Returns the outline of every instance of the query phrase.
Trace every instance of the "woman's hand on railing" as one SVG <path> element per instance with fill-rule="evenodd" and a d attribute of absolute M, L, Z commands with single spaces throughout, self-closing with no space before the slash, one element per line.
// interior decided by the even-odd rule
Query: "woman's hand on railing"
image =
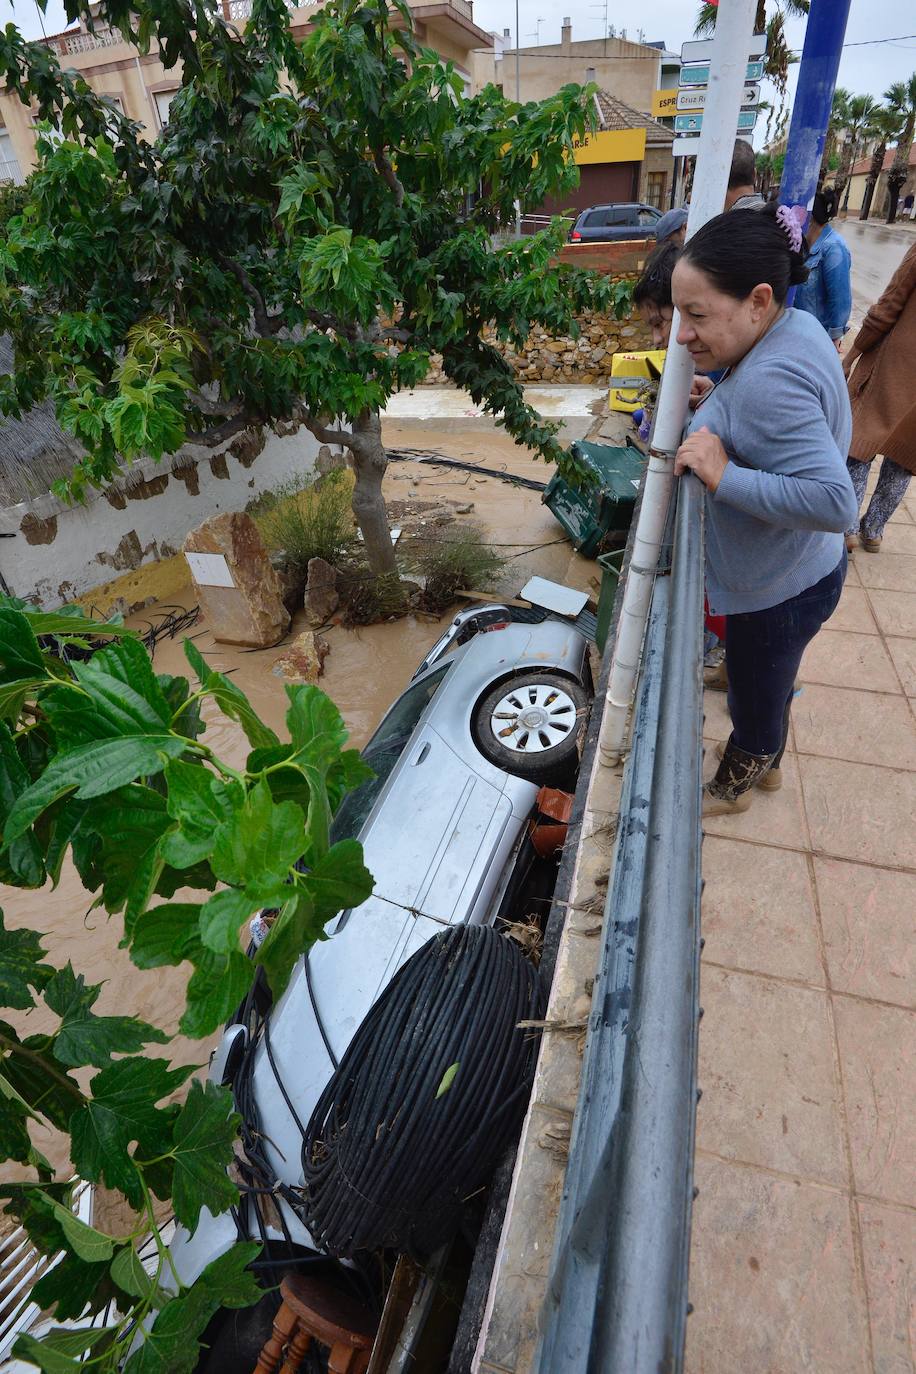
<path fill-rule="evenodd" d="M 697 475 L 710 492 L 715 492 L 729 461 L 727 454 L 719 438 L 704 426 L 687 437 L 678 449 L 675 459 L 675 475 L 680 475 L 686 470 L 691 470 Z"/>

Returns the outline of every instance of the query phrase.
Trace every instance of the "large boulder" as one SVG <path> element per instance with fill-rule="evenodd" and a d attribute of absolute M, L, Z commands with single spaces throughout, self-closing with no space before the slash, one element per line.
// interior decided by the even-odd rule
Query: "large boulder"
<path fill-rule="evenodd" d="M 187 535 L 183 546 L 209 627 L 217 641 L 246 647 L 261 648 L 273 646 L 281 640 L 289 628 L 290 618 L 282 600 L 282 587 L 253 519 L 243 512 L 232 512 L 212 517 Z"/>

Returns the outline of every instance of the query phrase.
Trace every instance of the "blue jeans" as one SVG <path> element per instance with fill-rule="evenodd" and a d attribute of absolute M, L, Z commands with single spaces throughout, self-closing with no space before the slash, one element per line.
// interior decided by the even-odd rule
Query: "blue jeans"
<path fill-rule="evenodd" d="M 805 648 L 833 613 L 839 601 L 847 569 L 846 551 L 834 571 L 795 597 L 765 610 L 726 616 L 726 655 L 728 678 L 728 703 L 733 725 L 732 740 L 741 749 L 754 755 L 777 755 L 774 766 L 778 766 L 784 749 L 795 680 Z"/>

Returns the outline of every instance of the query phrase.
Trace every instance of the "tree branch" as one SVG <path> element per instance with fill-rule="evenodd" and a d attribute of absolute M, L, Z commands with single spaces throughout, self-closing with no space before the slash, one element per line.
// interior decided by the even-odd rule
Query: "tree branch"
<path fill-rule="evenodd" d="M 220 257 L 220 261 L 237 280 L 242 290 L 251 302 L 255 324 L 259 334 L 266 338 L 273 337 L 282 325 L 281 317 L 272 317 L 268 315 L 263 296 L 240 264 L 228 258 Z"/>
<path fill-rule="evenodd" d="M 356 441 L 353 434 L 345 430 L 328 428 L 317 418 L 313 416 L 303 407 L 297 407 L 295 415 L 310 432 L 323 443 L 340 445 L 346 447 L 354 448 Z"/>
<path fill-rule="evenodd" d="M 383 149 L 379 148 L 373 151 L 374 162 L 379 173 L 393 192 L 396 204 L 399 208 L 403 205 L 404 197 L 404 190 L 403 186 L 397 177 L 392 165 Z"/>
<path fill-rule="evenodd" d="M 189 398 L 191 402 L 202 414 L 223 419 L 230 419 L 242 413 L 244 408 L 240 401 L 234 401 L 226 403 L 211 400 L 199 392 Z"/>
<path fill-rule="evenodd" d="M 187 442 L 205 447 L 215 447 L 226 440 L 241 432 L 253 424 L 262 422 L 257 417 L 246 412 L 242 412 L 206 430 L 188 435 Z"/>

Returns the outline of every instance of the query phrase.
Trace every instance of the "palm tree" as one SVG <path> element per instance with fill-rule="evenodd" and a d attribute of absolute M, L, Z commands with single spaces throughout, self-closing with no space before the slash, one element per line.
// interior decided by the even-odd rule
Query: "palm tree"
<path fill-rule="evenodd" d="M 898 137 L 905 119 L 901 111 L 890 106 L 879 106 L 870 119 L 865 129 L 866 136 L 877 139 L 866 180 L 865 192 L 859 216 L 859 220 L 867 220 L 870 211 L 875 188 L 882 171 L 888 142 Z"/>
<path fill-rule="evenodd" d="M 916 72 L 905 82 L 896 82 L 885 92 L 884 98 L 890 106 L 902 114 L 905 122 L 898 138 L 894 160 L 888 176 L 888 210 L 886 222 L 891 225 L 895 221 L 900 192 L 909 175 L 909 160 L 916 130 Z"/>
<path fill-rule="evenodd" d="M 842 209 L 847 210 L 851 184 L 851 172 L 855 163 L 860 139 L 871 118 L 879 107 L 878 102 L 870 95 L 858 95 L 852 97 L 848 104 L 846 129 L 847 135 L 840 170 L 836 179 L 838 196 L 845 185 L 845 193 Z"/>
<path fill-rule="evenodd" d="M 853 97 L 850 91 L 838 86 L 833 93 L 831 112 L 827 130 L 820 170 L 820 180 L 824 179 L 830 171 L 830 163 L 835 160 L 837 140 L 840 132 L 848 127 L 849 119 L 849 104 Z"/>
<path fill-rule="evenodd" d="M 791 53 L 786 42 L 784 28 L 784 18 L 807 16 L 810 6 L 810 0 L 775 0 L 774 11 L 768 19 L 766 0 L 757 0 L 757 10 L 754 26 L 755 34 L 766 33 L 768 39 L 764 70 L 765 74 L 772 79 L 781 96 L 785 96 L 788 68 L 797 59 Z M 699 9 L 694 32 L 698 36 L 712 33 L 715 27 L 717 14 L 717 4 L 701 3 Z"/>

